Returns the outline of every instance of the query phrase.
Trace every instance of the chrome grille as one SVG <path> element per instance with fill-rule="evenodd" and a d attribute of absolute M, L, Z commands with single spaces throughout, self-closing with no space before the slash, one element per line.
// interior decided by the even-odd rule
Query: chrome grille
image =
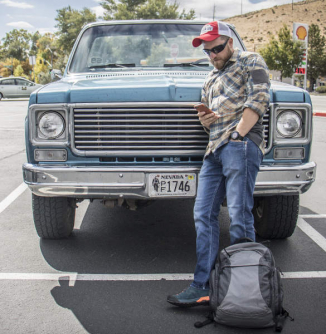
<path fill-rule="evenodd" d="M 136 103 L 132 104 L 112 104 L 99 107 L 78 107 L 73 110 L 73 120 L 74 128 L 73 145 L 77 154 L 100 156 L 128 156 L 181 155 L 203 155 L 208 141 L 208 136 L 199 122 L 192 104 L 164 104 L 160 103 L 144 104 Z M 267 151 L 270 144 L 270 108 L 263 117 L 264 134 Z"/>
<path fill-rule="evenodd" d="M 266 112 L 263 117 L 263 127 L 264 125 L 263 135 L 265 143 L 265 145 L 266 153 L 270 148 L 270 128 L 271 130 L 270 123 L 270 107 Z"/>
<path fill-rule="evenodd" d="M 88 155 L 109 155 L 113 156 L 124 155 L 183 155 L 188 154 L 199 155 L 203 155 L 208 141 L 208 137 L 198 120 L 197 113 L 192 104 L 183 104 L 177 105 L 157 103 L 158 104 L 123 104 L 106 106 L 94 108 L 75 108 L 73 113 L 74 121 L 74 145 L 76 150 L 80 152 L 88 152 Z"/>

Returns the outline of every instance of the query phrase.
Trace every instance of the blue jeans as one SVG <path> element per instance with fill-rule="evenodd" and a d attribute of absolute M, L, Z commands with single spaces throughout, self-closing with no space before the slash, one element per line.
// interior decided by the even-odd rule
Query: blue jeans
<path fill-rule="evenodd" d="M 253 195 L 256 178 L 263 155 L 257 145 L 247 138 L 240 142 L 229 142 L 212 153 L 204 160 L 199 177 L 199 181 L 196 200 L 194 208 L 194 217 L 197 236 L 196 243 L 197 264 L 195 270 L 192 286 L 204 289 L 208 288 L 210 273 L 215 263 L 219 248 L 219 226 L 218 217 L 221 205 L 226 196 L 230 220 L 230 240 L 233 245 L 239 238 L 248 237 L 255 241 L 254 220 L 252 212 L 253 204 Z"/>

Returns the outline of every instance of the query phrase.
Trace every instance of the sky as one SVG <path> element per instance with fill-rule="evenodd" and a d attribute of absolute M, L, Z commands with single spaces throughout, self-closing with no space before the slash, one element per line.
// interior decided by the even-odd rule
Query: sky
<path fill-rule="evenodd" d="M 38 31 L 42 34 L 49 32 L 54 33 L 56 30 L 55 26 L 56 24 L 55 18 L 57 15 L 57 10 L 69 5 L 74 9 L 80 10 L 85 7 L 89 8 L 96 13 L 97 17 L 103 16 L 103 9 L 99 3 L 103 0 L 8 0 L 0 0 L 0 40 L 5 37 L 7 33 L 14 29 L 24 29 L 32 33 Z M 180 11 L 194 9 L 196 13 L 197 19 L 203 20 L 208 22 L 213 20 L 214 4 L 215 6 L 215 19 L 223 19 L 237 15 L 243 14 L 253 11 L 293 2 L 298 2 L 301 0 L 237 0 L 233 1 L 223 0 L 207 0 L 203 1 L 193 0 L 177 0 Z M 174 3 L 174 0 L 169 1 Z"/>

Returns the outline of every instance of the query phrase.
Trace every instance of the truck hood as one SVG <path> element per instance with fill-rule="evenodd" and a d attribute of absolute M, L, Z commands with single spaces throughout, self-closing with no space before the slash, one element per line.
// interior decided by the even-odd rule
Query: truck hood
<path fill-rule="evenodd" d="M 135 72 L 136 75 L 127 75 L 115 74 L 115 76 L 103 75 L 89 75 L 81 77 L 70 78 L 68 77 L 46 86 L 37 92 L 37 103 L 83 103 L 128 102 L 176 102 L 199 101 L 200 97 L 202 84 L 207 72 L 200 72 L 194 71 L 188 75 L 184 72 L 171 74 L 139 73 Z"/>
<path fill-rule="evenodd" d="M 270 99 L 271 103 L 279 103 L 283 102 L 284 103 L 302 103 L 306 102 L 311 104 L 311 100 L 308 92 L 305 90 L 301 88 L 288 84 L 272 80 L 271 83 L 270 95 Z"/>
<path fill-rule="evenodd" d="M 47 85 L 33 93 L 31 96 L 30 104 L 69 103 L 96 103 L 119 102 L 191 102 L 200 101 L 202 84 L 208 73 L 207 71 L 175 71 L 170 73 L 162 72 L 143 72 L 96 74 L 72 76 L 66 77 L 59 81 Z M 311 103 L 309 95 L 305 90 L 286 84 L 280 82 L 272 81 L 270 92 L 271 103 L 284 102 L 301 103 L 306 102 Z"/>

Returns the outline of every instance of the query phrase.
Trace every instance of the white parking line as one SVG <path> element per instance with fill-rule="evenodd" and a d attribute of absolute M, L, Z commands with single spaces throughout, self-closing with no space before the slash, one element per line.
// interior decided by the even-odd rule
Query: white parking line
<path fill-rule="evenodd" d="M 303 214 L 301 215 L 298 216 L 304 219 L 307 218 L 321 219 L 319 218 L 326 218 L 326 214 Z"/>
<path fill-rule="evenodd" d="M 289 272 L 283 273 L 282 279 L 283 278 L 287 279 L 290 278 L 326 278 L 326 271 L 312 271 L 310 272 Z"/>
<path fill-rule="evenodd" d="M 307 235 L 320 247 L 326 252 L 326 239 L 317 231 L 310 225 L 301 217 L 299 217 L 297 222 L 297 226 Z"/>
<path fill-rule="evenodd" d="M 84 200 L 84 201 L 78 204 L 78 208 L 76 211 L 75 221 L 74 228 L 75 230 L 79 230 L 83 221 L 85 215 L 87 210 L 90 203 L 89 200 Z"/>
<path fill-rule="evenodd" d="M 0 213 L 1 213 L 11 204 L 27 189 L 27 185 L 24 183 L 22 183 L 3 200 L 0 203 Z"/>
<path fill-rule="evenodd" d="M 64 280 L 69 281 L 69 285 L 73 285 L 77 281 L 123 281 L 127 282 L 132 281 L 158 281 L 162 280 L 171 281 L 181 281 L 185 280 L 188 281 L 193 280 L 193 274 L 188 273 L 160 274 L 84 274 L 59 272 L 61 273 L 0 273 L 0 280 L 30 280 L 53 281 Z M 282 278 L 286 279 L 313 278 L 326 278 L 326 271 L 309 271 L 305 272 L 284 272 Z"/>

